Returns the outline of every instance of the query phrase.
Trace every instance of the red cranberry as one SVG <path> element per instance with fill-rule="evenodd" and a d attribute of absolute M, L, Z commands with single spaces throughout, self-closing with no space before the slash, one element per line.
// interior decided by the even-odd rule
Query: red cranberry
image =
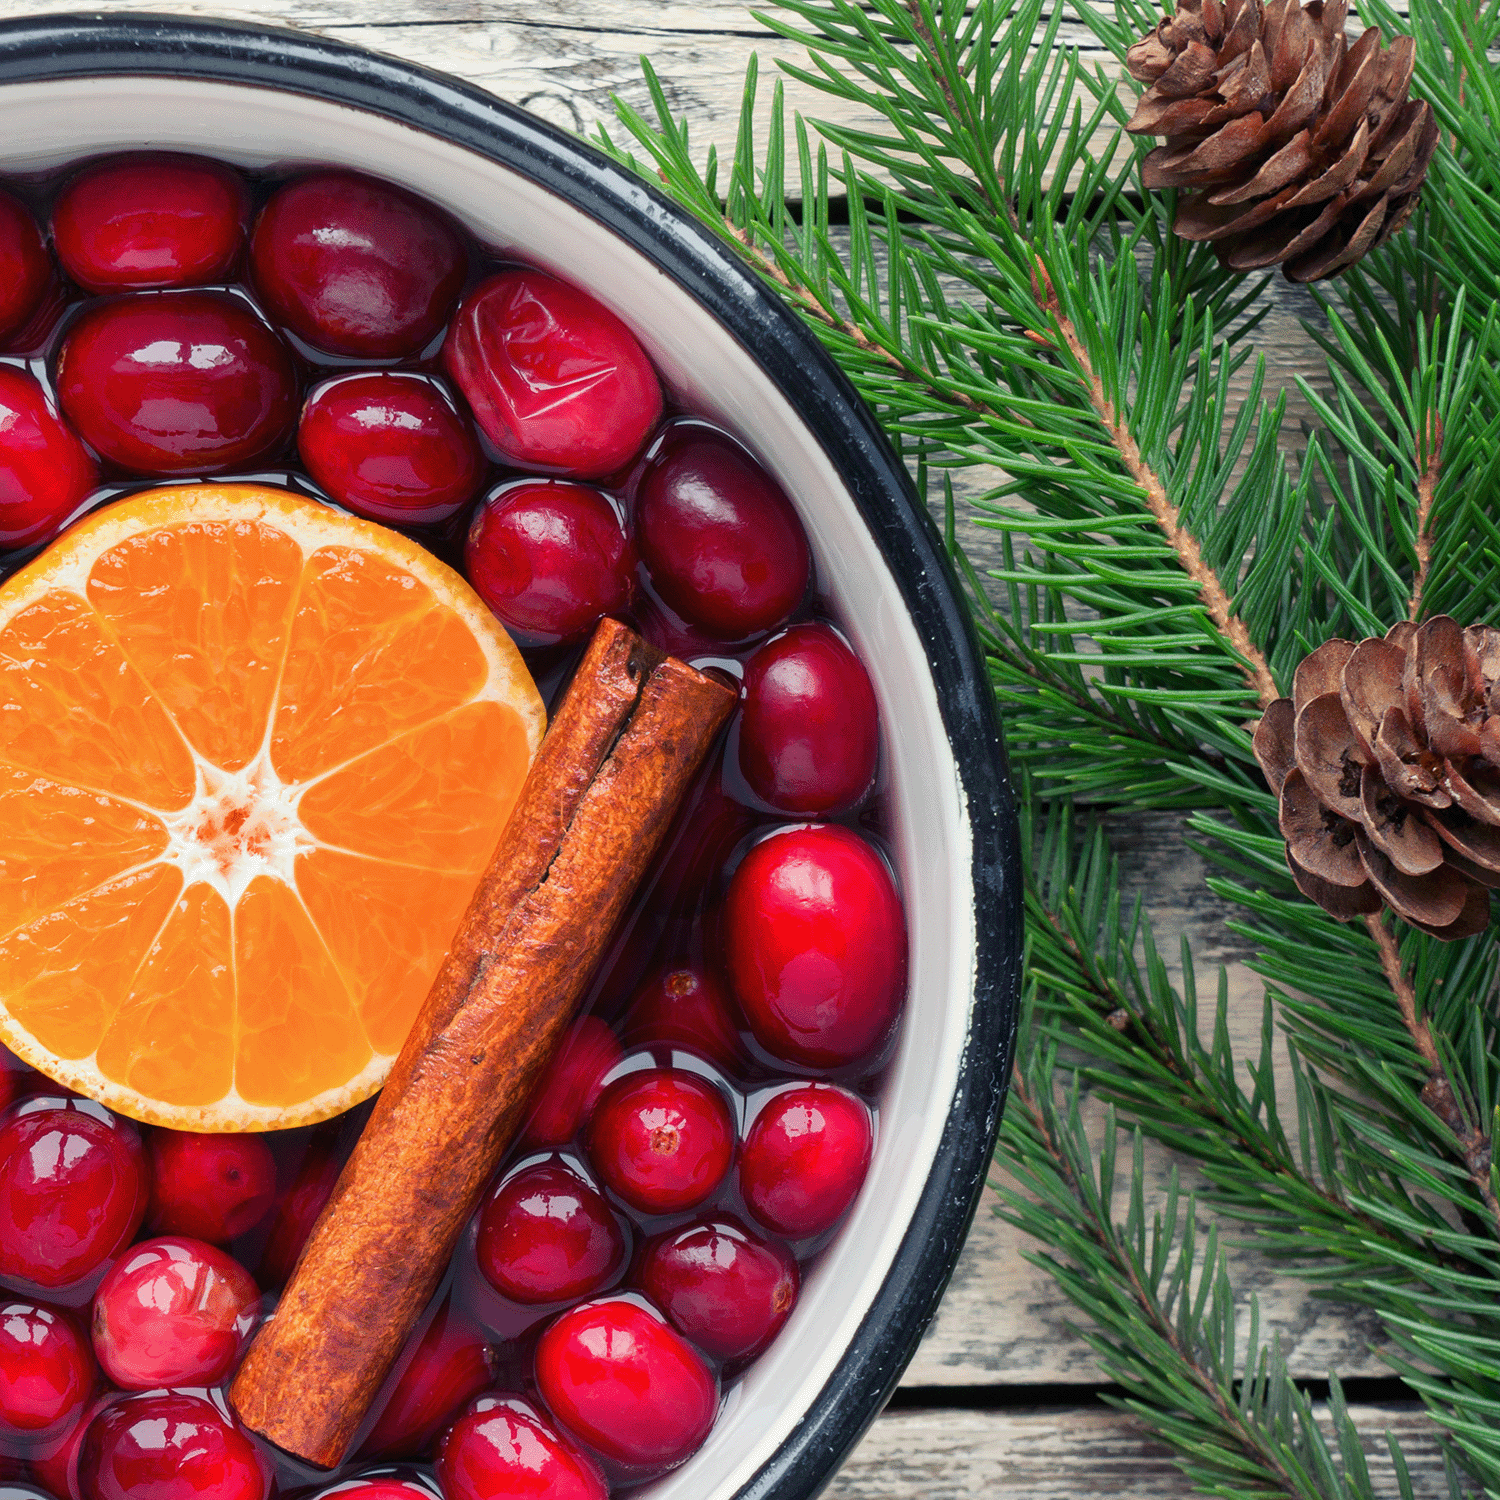
<path fill-rule="evenodd" d="M 746 1137 L 740 1165 L 740 1187 L 747 1207 L 761 1225 L 787 1238 L 800 1239 L 822 1234 L 846 1214 L 863 1182 L 871 1158 L 873 1134 L 869 1110 L 860 1099 L 835 1085 L 817 1083 L 795 1086 L 774 1096 L 755 1118 Z"/>
<path fill-rule="evenodd" d="M 625 1037 L 629 1045 L 678 1047 L 693 1050 L 727 1072 L 737 1072 L 745 1061 L 729 998 L 720 981 L 701 963 L 683 963 L 658 973 L 638 991 L 627 1014 Z"/>
<path fill-rule="evenodd" d="M 642 557 L 661 596 L 678 614 L 731 640 L 775 628 L 798 607 L 808 588 L 811 559 L 806 536 L 790 502 L 773 479 L 733 439 L 700 423 L 690 422 L 672 427 L 651 457 L 636 491 L 636 532 Z"/>
<path fill-rule="evenodd" d="M 564 481 L 526 481 L 501 488 L 476 514 L 466 544 L 465 571 L 478 593 L 523 645 L 551 645 L 580 637 L 605 614 L 623 610 L 630 601 L 636 562 L 632 543 L 607 497 L 597 490 Z"/>
<path fill-rule="evenodd" d="M 56 1090 L 58 1086 L 34 1069 L 6 1047 L 0 1044 L 0 1112 L 18 1100 L 41 1089 Z"/>
<path fill-rule="evenodd" d="M 479 1220 L 477 1256 L 481 1271 L 498 1293 L 514 1301 L 529 1304 L 574 1300 L 601 1289 L 621 1266 L 626 1249 L 620 1227 L 604 1198 L 575 1173 L 563 1166 L 543 1165 L 522 1171 L 497 1187 L 485 1201 Z"/>
<path fill-rule="evenodd" d="M 750 1360 L 770 1343 L 788 1318 L 799 1292 L 799 1276 L 796 1261 L 783 1245 L 763 1241 L 732 1221 L 693 1224 L 658 1237 L 649 1245 L 640 1268 L 640 1286 L 681 1333 L 712 1358 L 729 1364 Z"/>
<path fill-rule="evenodd" d="M 595 1464 L 552 1429 L 524 1400 L 513 1396 L 492 1394 L 479 1397 L 444 1436 L 437 1458 L 437 1475 L 445 1500 L 608 1500 L 608 1486 Z"/>
<path fill-rule="evenodd" d="M 108 1407 L 88 1425 L 77 1464 L 83 1500 L 265 1500 L 270 1487 L 268 1467 L 249 1436 L 207 1398 L 184 1392 L 164 1392 L 127 1397 Z"/>
<path fill-rule="evenodd" d="M 485 461 L 468 421 L 457 410 L 440 383 L 412 372 L 374 371 L 338 377 L 318 387 L 303 408 L 298 433 L 299 452 L 310 474 L 334 500 L 363 516 L 394 524 L 421 524 L 447 519 L 475 496 L 485 472 Z"/>
<path fill-rule="evenodd" d="M 49 1442 L 38 1455 L 31 1457 L 30 1466 L 34 1477 L 57 1500 L 82 1500 L 78 1478 L 78 1458 L 86 1432 L 94 1417 L 119 1397 L 118 1393 L 111 1391 L 98 1396 L 84 1408 L 68 1429 L 60 1442 Z"/>
<path fill-rule="evenodd" d="M 558 1147 L 571 1142 L 592 1112 L 603 1088 L 603 1077 L 622 1056 L 622 1048 L 608 1025 L 597 1016 L 586 1016 L 577 1022 L 548 1070 L 537 1093 L 524 1136 L 524 1145 Z"/>
<path fill-rule="evenodd" d="M 145 153 L 112 158 L 83 169 L 64 187 L 52 209 L 53 240 L 60 262 L 75 282 L 94 293 L 202 285 L 227 279 L 244 245 L 250 202 L 247 186 L 238 173 L 224 164 L 203 158 L 169 153 Z"/>
<path fill-rule="evenodd" d="M 417 353 L 443 328 L 458 298 L 467 272 L 467 256 L 459 232 L 434 206 L 395 186 L 348 171 L 324 171 L 290 182 L 275 192 L 260 215 L 252 237 L 251 256 L 255 284 L 272 316 L 321 351 L 364 358 L 387 358 Z"/>
<path fill-rule="evenodd" d="M 143 1217 L 147 1195 L 142 1149 L 136 1127 L 95 1105 L 48 1097 L 29 1100 L 13 1108 L 0 1124 L 0 1277 L 56 1291 L 77 1286 L 97 1272 L 131 1240 Z"/>
<path fill-rule="evenodd" d="M 482 429 L 503 455 L 518 466 L 584 478 L 599 478 L 620 471 L 639 451 L 662 415 L 663 397 L 655 370 L 635 337 L 615 314 L 577 287 L 533 268 L 508 270 L 486 280 L 463 300 L 442 353 L 446 367 L 468 400 Z"/>
<path fill-rule="evenodd" d="M 633 1301 L 618 1298 L 586 1303 L 560 1315 L 543 1334 L 536 1351 L 537 1384 L 551 1411 L 565 1427 L 608 1460 L 630 1471 L 661 1471 L 685 1461 L 705 1440 L 716 1417 L 718 1394 L 715 1378 L 696 1351 L 656 1314 Z"/>
<path fill-rule="evenodd" d="M 154 1232 L 185 1235 L 220 1246 L 256 1227 L 265 1217 L 275 1200 L 276 1164 L 267 1145 L 258 1135 L 195 1134 L 162 1129 L 154 1133 L 147 1149 L 151 1170 L 151 1204 L 147 1221 Z"/>
<path fill-rule="evenodd" d="M 416 1458 L 424 1454 L 442 1427 L 494 1378 L 495 1354 L 478 1329 L 445 1305 L 425 1330 L 394 1385 L 361 1451 L 367 1457 Z"/>
<path fill-rule="evenodd" d="M 29 374 L 14 367 L 0 366 L 0 549 L 23 547 L 52 538 L 100 481 L 97 466 L 79 439 L 54 413 L 41 384 Z"/>
<path fill-rule="evenodd" d="M 327 1144 L 320 1143 L 310 1146 L 298 1169 L 292 1184 L 279 1201 L 256 1271 L 259 1282 L 266 1289 L 281 1288 L 289 1279 L 312 1227 L 332 1194 L 343 1166 L 342 1157 Z"/>
<path fill-rule="evenodd" d="M 51 264 L 38 226 L 29 209 L 11 194 L 0 190 L 0 342 L 23 330 L 42 303 L 50 282 Z"/>
<path fill-rule="evenodd" d="M 136 293 L 91 306 L 69 329 L 59 356 L 57 381 L 60 402 L 70 421 L 103 457 L 129 471 L 147 475 L 199 474 L 244 465 L 283 446 L 295 419 L 296 376 L 286 347 L 245 303 L 225 292 Z"/>
<path fill-rule="evenodd" d="M 632 1207 L 651 1215 L 693 1208 L 715 1192 L 732 1162 L 735 1132 L 732 1116 L 719 1089 L 693 1073 L 656 1067 L 619 1078 L 604 1091 L 590 1121 L 587 1140 L 590 1158 L 603 1181 Z"/>
<path fill-rule="evenodd" d="M 907 943 L 902 905 L 886 866 L 865 839 L 838 825 L 780 831 L 753 847 L 733 875 L 725 900 L 724 923 L 727 968 L 732 988 L 755 1037 L 774 1056 L 812 1067 L 839 1067 L 867 1057 L 882 1045 L 894 1025 L 905 992 Z"/>
<path fill-rule="evenodd" d="M 39 1440 L 61 1435 L 80 1417 L 95 1387 L 96 1369 L 88 1341 L 66 1313 L 33 1303 L 15 1302 L 0 1308 L 0 1437 Z"/>
<path fill-rule="evenodd" d="M 868 793 L 875 777 L 879 745 L 878 709 L 868 674 L 856 655 L 830 627 L 820 624 L 796 625 L 762 647 L 747 662 L 740 724 L 739 765 L 753 793 L 782 812 L 797 815 L 824 815 L 853 807 Z"/>

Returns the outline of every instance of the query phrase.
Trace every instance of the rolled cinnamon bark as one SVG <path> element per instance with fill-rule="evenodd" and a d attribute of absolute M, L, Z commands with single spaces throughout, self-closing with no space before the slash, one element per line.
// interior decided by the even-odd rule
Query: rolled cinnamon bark
<path fill-rule="evenodd" d="M 573 679 L 445 962 L 275 1312 L 253 1344 L 230 1390 L 230 1401 L 245 1426 L 313 1465 L 337 1466 L 443 1274 L 458 1237 L 522 1122 L 535 1084 L 563 1037 L 612 932 L 735 700 L 731 689 L 649 646 L 624 626 L 608 619 L 600 625 Z"/>

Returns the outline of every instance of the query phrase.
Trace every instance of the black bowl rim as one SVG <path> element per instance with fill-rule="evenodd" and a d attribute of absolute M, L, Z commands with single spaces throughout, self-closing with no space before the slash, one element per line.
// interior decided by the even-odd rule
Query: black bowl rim
<path fill-rule="evenodd" d="M 885 1279 L 838 1365 L 797 1427 L 734 1500 L 808 1500 L 828 1482 L 893 1391 L 947 1285 L 986 1179 L 1011 1067 L 1019 1006 L 1021 955 L 1020 857 L 1013 794 L 982 651 L 939 533 L 868 408 L 810 331 L 717 239 L 659 192 L 585 142 L 452 77 L 345 43 L 270 26 L 142 13 L 23 16 L 0 24 L 0 84 L 107 75 L 173 76 L 292 92 L 371 112 L 466 147 L 528 178 L 614 232 L 713 313 L 803 418 L 848 487 L 921 635 L 963 790 L 973 838 L 972 872 L 977 942 L 974 997 L 960 1074 L 938 1149 L 917 1207 Z"/>

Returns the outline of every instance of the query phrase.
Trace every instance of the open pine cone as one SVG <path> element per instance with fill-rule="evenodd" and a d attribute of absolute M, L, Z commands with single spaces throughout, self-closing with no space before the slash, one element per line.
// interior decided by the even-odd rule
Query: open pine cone
<path fill-rule="evenodd" d="M 1461 627 L 1450 617 L 1437 616 L 1421 625 L 1398 624 L 1383 638 L 1327 641 L 1301 663 L 1294 677 L 1293 697 L 1272 702 L 1254 733 L 1254 752 L 1280 803 L 1279 822 L 1294 880 L 1304 894 L 1340 920 L 1378 911 L 1384 903 L 1413 925 L 1447 940 L 1483 932 L 1489 921 L 1488 888 L 1500 887 L 1500 630 L 1484 625 Z"/>
<path fill-rule="evenodd" d="M 1126 63 L 1133 77 L 1150 85 L 1126 128 L 1135 133 L 1166 136 L 1166 143 L 1146 156 L 1143 172 L 1146 187 L 1190 189 L 1179 201 L 1173 231 L 1191 241 L 1212 241 L 1221 261 L 1241 272 L 1280 263 L 1288 280 L 1306 283 L 1337 274 L 1389 239 L 1409 218 L 1437 143 L 1439 128 L 1427 102 L 1408 99 L 1415 55 L 1414 41 L 1403 35 L 1383 51 L 1377 27 L 1366 30 L 1352 46 L 1345 37 L 1346 0 L 1180 0 L 1176 14 L 1129 50 Z"/>

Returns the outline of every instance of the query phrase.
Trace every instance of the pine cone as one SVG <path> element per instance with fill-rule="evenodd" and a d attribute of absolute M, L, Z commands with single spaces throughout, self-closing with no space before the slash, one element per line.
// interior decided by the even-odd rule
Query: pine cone
<path fill-rule="evenodd" d="M 1254 733 L 1254 751 L 1267 780 L 1280 797 L 1279 826 L 1287 842 L 1287 861 L 1300 891 L 1341 920 L 1390 907 L 1406 921 L 1442 939 L 1467 938 L 1489 925 L 1489 888 L 1500 887 L 1500 630 L 1480 624 L 1464 628 L 1442 615 L 1419 626 L 1401 622 L 1383 638 L 1327 641 L 1296 670 L 1292 698 L 1272 702 Z"/>
<path fill-rule="evenodd" d="M 1144 161 L 1146 187 L 1190 189 L 1178 203 L 1174 231 L 1186 240 L 1212 241 L 1221 261 L 1240 272 L 1280 263 L 1288 280 L 1307 283 L 1337 274 L 1386 241 L 1409 218 L 1437 143 L 1438 126 L 1428 103 L 1407 97 L 1415 58 L 1415 42 L 1403 35 L 1382 51 L 1378 28 L 1369 28 L 1351 46 L 1346 39 L 1347 0 L 1181 0 L 1176 14 L 1129 50 L 1126 63 L 1133 78 L 1149 84 L 1126 130 L 1167 137 Z"/>

